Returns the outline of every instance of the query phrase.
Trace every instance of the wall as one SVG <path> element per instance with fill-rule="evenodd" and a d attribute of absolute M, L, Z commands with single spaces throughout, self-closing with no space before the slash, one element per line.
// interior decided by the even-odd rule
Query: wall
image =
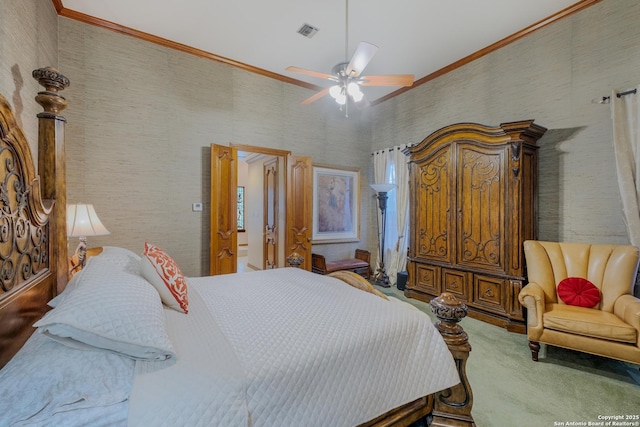
<path fill-rule="evenodd" d="M 539 238 L 551 240 L 618 243 L 628 243 L 616 176 L 609 105 L 592 104 L 591 99 L 611 94 L 611 89 L 624 90 L 640 83 L 640 3 L 635 0 L 605 0 L 579 13 L 548 26 L 510 45 L 379 105 L 373 108 L 372 150 L 407 143 L 418 143 L 432 132 L 444 126 L 459 122 L 474 122 L 491 125 L 525 119 L 535 119 L 537 123 L 549 129 L 539 143 Z"/>
<path fill-rule="evenodd" d="M 208 273 L 210 145 L 235 143 L 289 150 L 294 154 L 309 156 L 316 162 L 359 167 L 365 170 L 363 181 L 367 181 L 366 169 L 369 165 L 370 125 L 365 114 L 359 118 L 345 119 L 332 104 L 320 102 L 304 108 L 298 103 L 311 94 L 309 90 L 183 53 L 65 18 L 59 18 L 60 69 L 70 78 L 67 138 L 68 198 L 70 203 L 82 201 L 93 203 L 102 221 L 111 232 L 110 236 L 91 238 L 89 245 L 118 245 L 140 252 L 145 239 L 153 242 L 172 254 L 187 276 Z M 360 245 L 367 247 L 367 235 L 360 243 L 324 246 L 322 250 L 334 252 L 339 257 Z M 191 203 L 203 201 L 204 212 L 191 213 Z M 368 210 L 362 209 L 361 223 L 368 223 Z"/>
<path fill-rule="evenodd" d="M 33 100 L 37 92 L 44 89 L 32 78 L 31 74 L 34 69 L 50 66 L 56 67 L 58 63 L 57 14 L 51 1 L 33 0 L 0 0 L 0 93 L 7 98 L 16 114 L 18 125 L 22 126 L 30 144 L 34 159 L 37 165 L 37 147 L 38 127 L 36 115 L 43 109 Z"/>

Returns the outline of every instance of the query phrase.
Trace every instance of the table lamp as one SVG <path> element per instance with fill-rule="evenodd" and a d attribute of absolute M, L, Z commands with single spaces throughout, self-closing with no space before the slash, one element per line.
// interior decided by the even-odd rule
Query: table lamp
<path fill-rule="evenodd" d="M 98 217 L 92 204 L 71 204 L 67 206 L 67 233 L 68 237 L 79 237 L 79 243 L 75 253 L 78 257 L 78 262 L 77 267 L 83 268 L 86 260 L 87 236 L 98 236 L 110 234 Z"/>

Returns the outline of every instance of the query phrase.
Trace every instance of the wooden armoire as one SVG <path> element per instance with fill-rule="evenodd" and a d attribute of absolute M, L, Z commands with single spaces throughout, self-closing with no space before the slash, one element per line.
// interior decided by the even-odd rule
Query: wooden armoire
<path fill-rule="evenodd" d="M 454 124 L 436 131 L 419 143 L 404 150 L 409 156 L 410 186 L 410 225 L 408 279 L 405 296 L 427 301 L 449 291 L 468 305 L 470 316 L 521 333 L 525 333 L 525 321 L 522 308 L 518 300 L 518 293 L 526 283 L 523 247 L 523 240 L 537 239 L 537 141 L 547 129 L 528 120 L 501 124 L 498 128 L 471 123 Z"/>

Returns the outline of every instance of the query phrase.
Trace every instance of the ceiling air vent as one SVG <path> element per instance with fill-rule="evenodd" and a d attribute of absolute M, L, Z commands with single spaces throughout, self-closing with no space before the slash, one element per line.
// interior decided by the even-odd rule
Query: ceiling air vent
<path fill-rule="evenodd" d="M 319 30 L 318 28 L 313 26 L 306 23 L 305 22 L 296 32 L 308 38 L 312 38 Z"/>

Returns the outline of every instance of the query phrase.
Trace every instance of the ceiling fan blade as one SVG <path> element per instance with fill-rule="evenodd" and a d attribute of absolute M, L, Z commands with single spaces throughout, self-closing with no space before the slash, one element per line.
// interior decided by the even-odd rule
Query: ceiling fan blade
<path fill-rule="evenodd" d="M 358 77 L 363 71 L 367 65 L 375 55 L 377 53 L 378 47 L 372 44 L 365 42 L 360 42 L 353 56 L 346 69 L 347 76 L 352 77 Z"/>
<path fill-rule="evenodd" d="M 292 66 L 286 67 L 286 71 L 298 73 L 314 77 L 336 81 L 337 80 L 335 76 L 330 74 L 323 73 L 305 69 L 298 67 Z"/>
<path fill-rule="evenodd" d="M 301 105 L 307 105 L 312 103 L 321 98 L 329 93 L 330 88 L 327 88 L 320 91 L 310 97 L 306 99 L 301 102 Z"/>
<path fill-rule="evenodd" d="M 398 75 L 384 75 L 364 76 L 360 79 L 359 83 L 363 86 L 412 86 L 414 82 L 414 75 L 410 74 L 402 74 Z"/>

